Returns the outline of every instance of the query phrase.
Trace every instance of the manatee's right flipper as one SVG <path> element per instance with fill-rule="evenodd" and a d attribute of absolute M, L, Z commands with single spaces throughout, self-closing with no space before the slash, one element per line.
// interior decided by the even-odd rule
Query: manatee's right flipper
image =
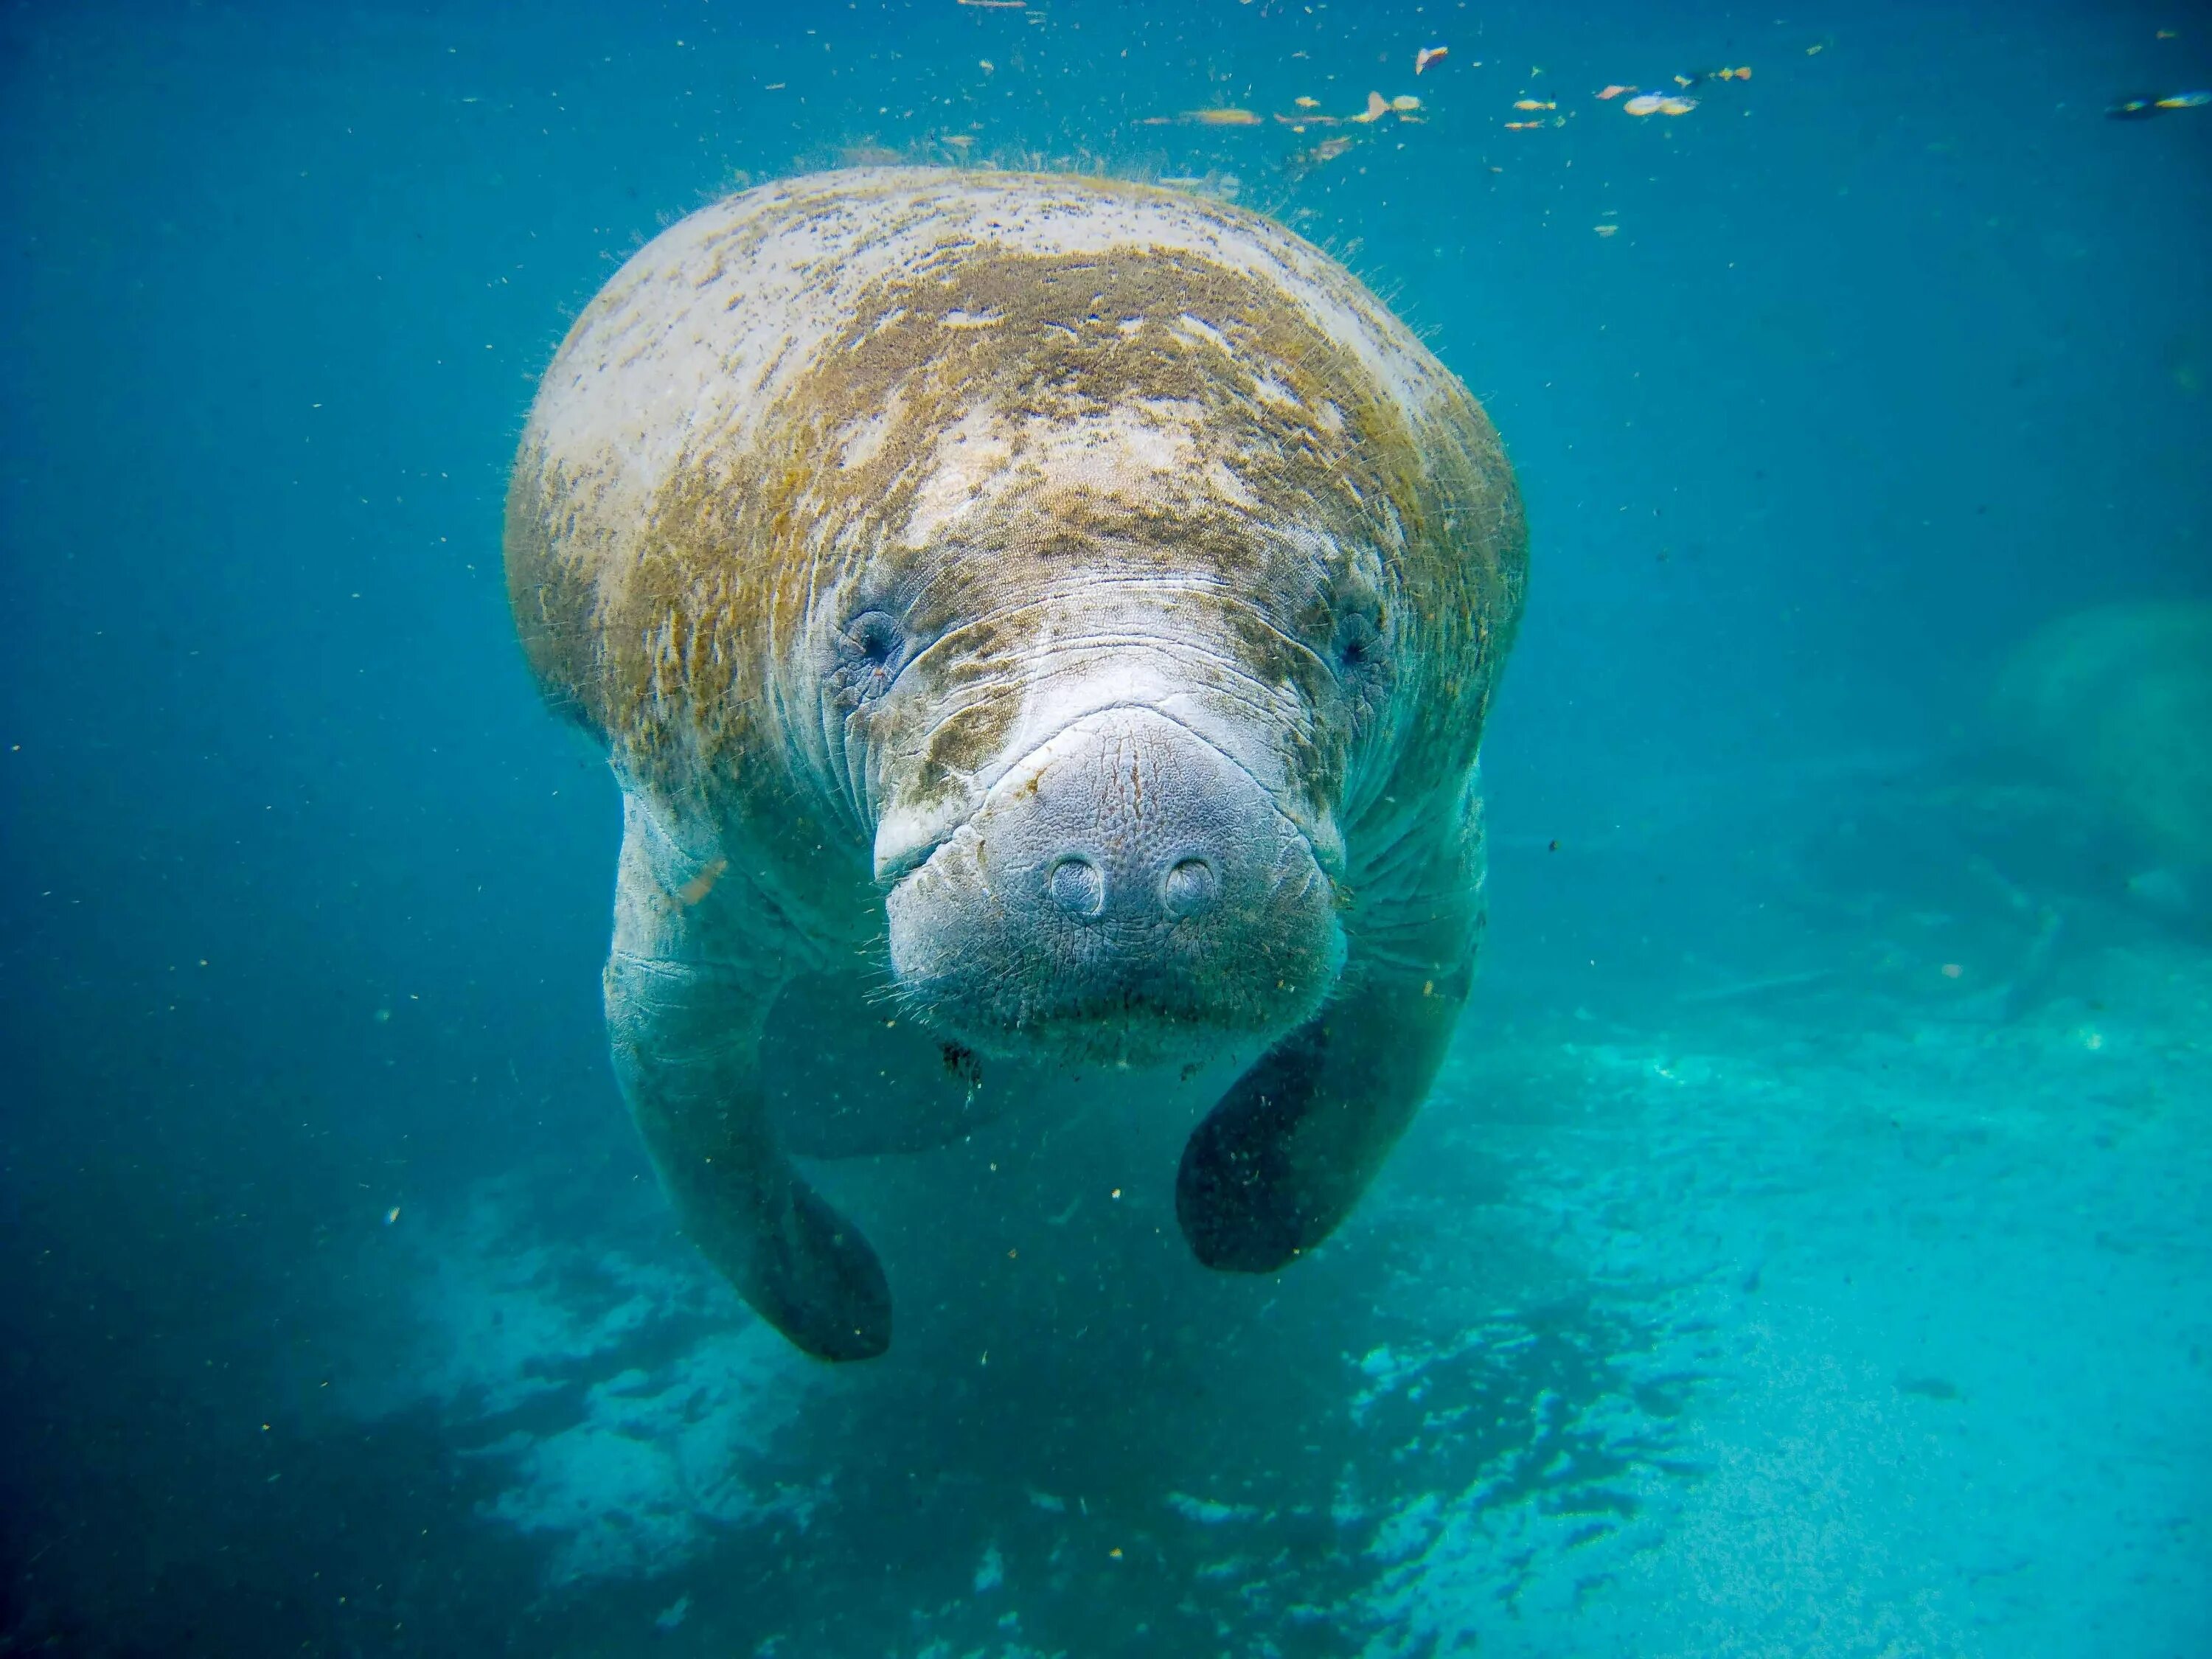
<path fill-rule="evenodd" d="M 604 980 L 611 1047 L 619 1083 L 686 1233 L 755 1310 L 805 1352 L 830 1361 L 874 1358 L 890 1345 L 890 1298 L 882 1267 L 863 1236 L 812 1190 L 793 1166 L 772 1128 L 760 1077 L 761 1038 L 775 982 L 714 951 L 711 916 L 695 915 L 698 902 L 670 884 L 671 851 L 642 809 L 632 805 L 626 826 L 615 942 Z"/>
<path fill-rule="evenodd" d="M 1453 811 L 1412 816 L 1416 827 L 1384 846 L 1336 994 L 1316 1018 L 1284 1037 L 1232 1085 L 1188 1139 L 1179 1169 L 1176 1196 L 1178 1221 L 1196 1256 L 1209 1267 L 1237 1273 L 1272 1273 L 1328 1237 L 1355 1206 L 1426 1097 L 1470 993 L 1476 943 L 1481 932 L 1484 845 L 1478 775 L 1469 774 Z"/>
<path fill-rule="evenodd" d="M 1462 968 L 1441 984 L 1388 974 L 1363 975 L 1313 1020 L 1289 1034 L 1241 1077 L 1189 1138 L 1179 1168 L 1176 1197 L 1178 1221 L 1196 1256 L 1207 1266 L 1230 1272 L 1272 1273 L 1323 1241 L 1350 1212 L 1418 1110 L 1429 1088 L 1468 992 L 1470 974 Z"/>

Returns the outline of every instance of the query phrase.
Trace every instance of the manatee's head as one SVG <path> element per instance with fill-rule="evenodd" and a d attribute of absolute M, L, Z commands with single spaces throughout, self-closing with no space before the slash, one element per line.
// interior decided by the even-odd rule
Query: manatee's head
<path fill-rule="evenodd" d="M 1265 1045 L 1316 1012 L 1346 959 L 1346 832 L 1375 814 L 1401 771 L 1467 775 L 1518 532 L 1517 503 L 1487 422 L 1440 368 L 1422 386 L 1419 433 L 1370 366 L 1260 278 L 1187 256 L 976 258 L 948 276 L 886 287 L 792 398 L 749 512 L 797 546 L 779 572 L 778 681 L 769 694 L 791 741 L 869 856 L 885 908 L 889 969 L 905 1006 L 983 1052 L 1140 1062 Z"/>

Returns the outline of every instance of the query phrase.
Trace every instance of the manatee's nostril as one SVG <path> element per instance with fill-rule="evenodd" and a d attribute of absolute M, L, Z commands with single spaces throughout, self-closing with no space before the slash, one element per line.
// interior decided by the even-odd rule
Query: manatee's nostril
<path fill-rule="evenodd" d="M 1179 918 L 1188 917 L 1211 906 L 1219 896 L 1220 883 L 1213 866 L 1206 860 L 1195 857 L 1181 860 L 1168 872 L 1162 883 L 1162 903 L 1170 915 Z"/>
<path fill-rule="evenodd" d="M 1085 857 L 1072 855 L 1059 860 L 1050 872 L 1048 884 L 1050 896 L 1062 909 L 1073 915 L 1086 918 L 1097 916 L 1103 908 L 1105 884 L 1103 874 L 1097 864 Z"/>

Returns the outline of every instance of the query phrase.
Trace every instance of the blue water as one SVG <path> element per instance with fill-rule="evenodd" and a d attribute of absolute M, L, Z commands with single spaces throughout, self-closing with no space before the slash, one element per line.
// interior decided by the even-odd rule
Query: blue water
<path fill-rule="evenodd" d="M 2037 629 L 2113 602 L 2212 603 L 2212 107 L 2111 121 L 2113 99 L 2212 85 L 2212 15 L 2184 3 L 1858 5 L 1790 16 L 1677 4 L 887 3 L 16 4 L 0 15 L 0 1653 L 198 1654 L 2201 1655 L 2212 1642 L 2212 844 L 2144 834 L 2125 775 L 2212 774 L 2204 726 L 2004 744 L 1987 710 L 2001 665 Z M 1116 1127 L 1000 1125 L 965 1146 L 841 1170 L 914 1316 L 884 1361 L 831 1370 L 792 1355 L 696 1261 L 656 1190 L 607 1073 L 597 991 L 618 815 L 605 769 L 540 708 L 512 641 L 498 550 L 504 476 L 536 379 L 574 314 L 634 246 L 718 192 L 872 152 L 1200 179 L 1334 250 L 1388 298 L 1486 403 L 1519 471 L 1533 527 L 1531 604 L 1487 742 L 1493 922 L 1474 1007 L 1425 1115 L 1345 1231 L 1277 1279 L 1206 1276 L 1165 1223 L 1170 1170 L 1115 1211 L 1095 1189 Z M 1303 174 L 1288 128 L 1144 124 L 1196 107 L 1358 109 L 1371 88 L 1425 106 Z M 1686 116 L 1634 118 L 1596 89 L 1742 64 Z M 2138 672 L 2201 687 L 2212 663 L 2143 659 Z"/>

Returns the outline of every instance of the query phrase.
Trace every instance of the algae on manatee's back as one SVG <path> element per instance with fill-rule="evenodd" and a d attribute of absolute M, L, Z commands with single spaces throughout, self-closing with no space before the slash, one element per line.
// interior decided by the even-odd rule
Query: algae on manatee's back
<path fill-rule="evenodd" d="M 2013 653 L 1999 676 L 1990 707 L 2001 740 L 2069 781 L 2158 859 L 2193 866 L 2212 865 L 2212 604 L 2171 601 L 2116 604 L 2075 612 L 2047 624 Z"/>

